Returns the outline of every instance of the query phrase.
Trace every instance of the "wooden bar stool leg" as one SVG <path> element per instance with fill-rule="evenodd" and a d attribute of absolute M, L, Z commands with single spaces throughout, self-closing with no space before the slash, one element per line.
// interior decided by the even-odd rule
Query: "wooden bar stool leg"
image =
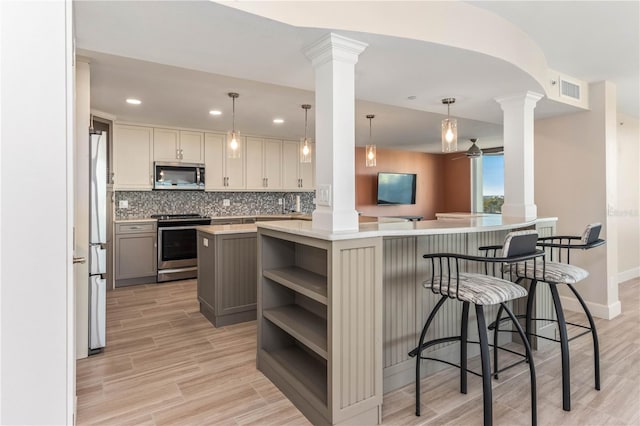
<path fill-rule="evenodd" d="M 461 330 L 460 355 L 460 392 L 467 395 L 467 352 L 468 330 L 468 322 L 469 306 L 469 302 L 464 302 L 463 304 Z"/>
<path fill-rule="evenodd" d="M 563 311 L 556 284 L 549 283 L 558 322 L 558 328 L 560 336 L 561 351 L 562 369 L 563 406 L 563 410 L 567 411 L 571 411 L 570 370 L 570 358 L 567 329 Z"/>
<path fill-rule="evenodd" d="M 486 323 L 484 315 L 483 305 L 475 305 L 476 311 L 478 331 L 479 335 L 482 369 L 483 395 L 484 426 L 488 426 L 492 425 L 492 394 L 491 371 L 489 348 Z"/>
<path fill-rule="evenodd" d="M 600 380 L 599 345 L 598 338 L 594 320 L 587 306 L 582 298 L 572 284 L 567 284 L 572 291 L 578 300 L 582 307 L 588 319 L 590 326 L 593 340 L 594 354 L 594 363 L 595 385 L 595 390 L 600 390 Z"/>

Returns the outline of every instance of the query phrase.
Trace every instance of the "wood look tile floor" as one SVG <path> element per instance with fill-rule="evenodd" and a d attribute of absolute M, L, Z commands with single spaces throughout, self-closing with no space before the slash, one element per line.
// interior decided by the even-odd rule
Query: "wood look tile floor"
<path fill-rule="evenodd" d="M 255 368 L 256 338 L 256 321 L 216 329 L 198 312 L 195 280 L 130 287 L 107 292 L 107 347 L 103 353 L 77 362 L 78 425 L 305 425 L 309 423 L 278 389 Z M 620 284 L 622 315 L 611 321 L 597 319 L 601 350 L 602 391 L 594 391 L 591 339 L 586 336 L 571 342 L 572 397 L 573 407 L 571 412 L 562 411 L 559 347 L 555 345 L 536 353 L 539 425 L 640 425 L 640 279 Z M 390 425 L 446 424 L 465 425 L 482 425 L 481 379 L 469 374 L 469 394 L 463 395 L 458 392 L 458 369 L 448 368 L 423 380 L 422 417 L 414 417 L 414 386 L 410 385 L 384 395 L 383 422 Z M 528 369 L 523 365 L 502 374 L 499 381 L 493 381 L 494 422 L 498 425 L 530 425 Z M 473 359 L 470 366 L 478 366 L 478 359 Z M 579 315 L 569 314 L 570 318 L 581 320 Z"/>

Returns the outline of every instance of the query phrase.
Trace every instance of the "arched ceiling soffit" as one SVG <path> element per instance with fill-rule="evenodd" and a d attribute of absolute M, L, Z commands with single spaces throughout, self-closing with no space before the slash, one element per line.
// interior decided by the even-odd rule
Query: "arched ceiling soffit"
<path fill-rule="evenodd" d="M 487 11 L 466 3 L 453 1 L 374 1 L 370 2 L 352 1 L 218 1 L 223 5 L 299 28 L 317 28 L 374 34 L 416 40 L 466 50 L 500 59 L 516 67 L 531 77 L 540 86 L 534 89 L 545 92 L 549 69 L 542 50 L 521 30 L 509 22 Z"/>

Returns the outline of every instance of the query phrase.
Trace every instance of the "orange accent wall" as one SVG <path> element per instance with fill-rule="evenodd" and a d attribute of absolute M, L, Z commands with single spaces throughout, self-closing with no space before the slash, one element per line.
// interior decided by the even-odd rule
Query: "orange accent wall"
<path fill-rule="evenodd" d="M 443 155 L 444 183 L 443 181 L 444 193 L 444 206 L 442 212 L 471 212 L 471 189 L 470 160 L 465 157 L 463 152 L 449 154 Z"/>
<path fill-rule="evenodd" d="M 464 155 L 461 153 L 442 155 L 383 149 L 377 149 L 377 166 L 373 168 L 365 168 L 365 149 L 357 146 L 355 155 L 356 187 L 356 209 L 364 215 L 371 216 L 423 216 L 425 220 L 435 219 L 435 212 L 470 212 L 470 162 L 465 159 L 451 161 L 451 157 Z M 417 173 L 416 188 L 416 205 L 377 206 L 377 172 Z"/>

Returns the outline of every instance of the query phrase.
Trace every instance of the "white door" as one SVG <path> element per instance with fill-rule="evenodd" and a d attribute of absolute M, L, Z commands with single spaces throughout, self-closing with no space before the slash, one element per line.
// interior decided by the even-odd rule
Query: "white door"
<path fill-rule="evenodd" d="M 226 189 L 225 162 L 224 151 L 225 136 L 221 134 L 205 133 L 205 149 L 204 153 L 205 165 L 205 190 L 222 190 Z"/>
<path fill-rule="evenodd" d="M 204 148 L 203 133 L 190 131 L 180 131 L 179 157 L 181 162 L 190 163 L 204 163 Z"/>
<path fill-rule="evenodd" d="M 299 189 L 299 174 L 298 172 L 300 156 L 299 147 L 299 142 L 295 141 L 283 141 L 282 150 L 282 161 L 281 165 L 282 173 L 282 185 L 283 189 L 288 190 L 295 191 Z"/>

